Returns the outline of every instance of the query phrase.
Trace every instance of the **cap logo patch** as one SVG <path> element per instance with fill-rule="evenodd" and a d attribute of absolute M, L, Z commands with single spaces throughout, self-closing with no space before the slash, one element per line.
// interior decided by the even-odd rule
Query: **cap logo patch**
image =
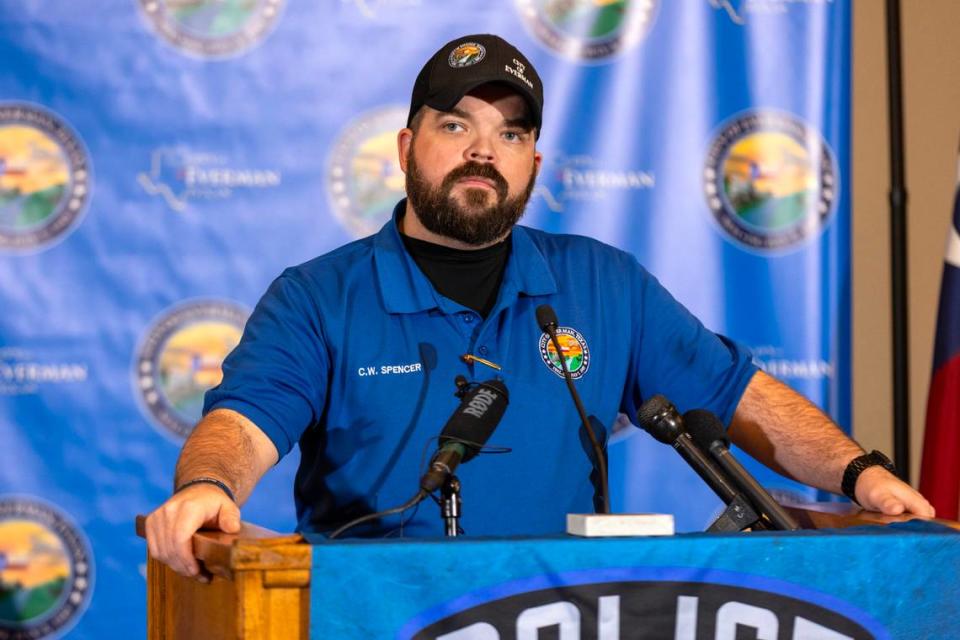
<path fill-rule="evenodd" d="M 454 68 L 461 68 L 473 65 L 478 63 L 484 59 L 486 52 L 485 47 L 479 43 L 471 42 L 459 44 L 451 53 L 448 58 L 448 65 Z"/>

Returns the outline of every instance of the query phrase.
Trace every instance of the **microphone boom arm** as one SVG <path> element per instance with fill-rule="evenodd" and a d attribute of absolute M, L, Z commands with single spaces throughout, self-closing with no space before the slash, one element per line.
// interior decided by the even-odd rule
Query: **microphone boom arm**
<path fill-rule="evenodd" d="M 550 306 L 545 304 L 537 307 L 537 317 L 538 323 L 543 331 L 548 334 L 557 353 L 564 379 L 574 403 L 582 424 L 587 434 L 597 459 L 597 466 L 600 477 L 603 506 L 601 513 L 610 513 L 610 506 L 609 489 L 606 457 L 575 387 L 573 379 L 567 367 L 556 331 L 558 325 L 554 311 Z"/>

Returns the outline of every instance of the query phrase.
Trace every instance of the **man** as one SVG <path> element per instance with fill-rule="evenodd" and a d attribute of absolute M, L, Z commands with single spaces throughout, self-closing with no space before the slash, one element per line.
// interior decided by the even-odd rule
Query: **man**
<path fill-rule="evenodd" d="M 207 395 L 204 416 L 186 443 L 177 466 L 175 494 L 147 518 L 149 552 L 184 575 L 198 575 L 189 537 L 201 526 L 237 531 L 240 508 L 261 476 L 299 441 L 303 457 L 294 488 L 300 529 L 327 532 L 352 518 L 402 504 L 416 492 L 434 438 L 456 405 L 454 377 L 478 382 L 500 376 L 510 391 L 510 406 L 490 441 L 511 451 L 483 457 L 457 470 L 463 484 L 464 524 L 467 534 L 554 533 L 563 530 L 565 513 L 592 510 L 591 466 L 579 440 L 579 423 L 559 373 L 559 357 L 569 357 L 586 407 L 608 425 L 620 410 L 632 417 L 643 400 L 661 392 L 681 409 L 706 408 L 720 416 L 737 444 L 775 470 L 814 486 L 839 493 L 844 472 L 858 502 L 870 510 L 933 516 L 931 505 L 843 434 L 825 415 L 789 388 L 757 370 L 743 348 L 706 330 L 628 254 L 587 238 L 547 234 L 517 225 L 542 161 L 535 144 L 541 127 L 542 89 L 536 70 L 520 52 L 496 36 L 472 35 L 448 43 L 429 60 L 415 82 L 408 126 L 398 133 L 398 152 L 408 195 L 381 232 L 284 272 L 271 286 L 251 316 L 239 346 L 224 362 L 224 381 Z M 386 519 L 366 535 L 439 535 L 441 522 L 430 504 L 405 519 Z M 534 309 L 546 302 L 558 312 L 567 354 L 557 354 L 538 328 Z"/>

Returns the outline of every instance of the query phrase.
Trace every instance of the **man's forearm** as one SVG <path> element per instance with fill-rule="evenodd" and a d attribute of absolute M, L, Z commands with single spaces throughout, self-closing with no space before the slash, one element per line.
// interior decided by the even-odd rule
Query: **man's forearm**
<path fill-rule="evenodd" d="M 862 448 L 839 429 L 823 412 L 801 395 L 765 373 L 759 371 L 750 382 L 736 410 L 730 430 L 730 439 L 748 453 L 776 471 L 809 485 L 839 494 L 843 472 L 848 463 L 863 452 Z"/>
<path fill-rule="evenodd" d="M 266 470 L 276 462 L 276 451 L 263 434 L 248 420 L 234 411 L 220 409 L 210 413 L 200 421 L 183 446 L 175 471 L 175 486 L 178 487 L 191 480 L 202 477 L 214 478 L 223 482 L 233 491 L 238 503 L 243 504 L 250 495 L 257 482 Z"/>

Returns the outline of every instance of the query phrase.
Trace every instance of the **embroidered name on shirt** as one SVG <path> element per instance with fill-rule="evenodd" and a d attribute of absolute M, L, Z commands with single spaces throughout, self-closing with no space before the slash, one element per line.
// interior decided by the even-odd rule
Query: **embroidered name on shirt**
<path fill-rule="evenodd" d="M 367 377 L 381 375 L 406 374 L 418 372 L 422 372 L 422 364 L 418 362 L 414 363 L 399 365 L 387 365 L 360 367 L 357 371 L 358 376 L 363 377 Z"/>

